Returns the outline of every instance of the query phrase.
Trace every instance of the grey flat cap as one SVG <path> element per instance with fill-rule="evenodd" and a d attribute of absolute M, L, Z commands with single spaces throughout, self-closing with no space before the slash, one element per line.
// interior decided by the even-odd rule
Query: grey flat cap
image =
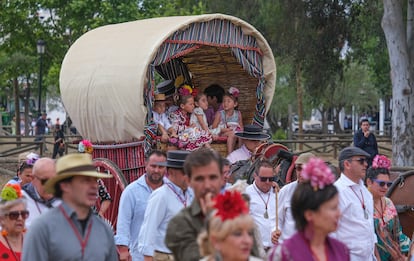
<path fill-rule="evenodd" d="M 339 158 L 338 160 L 341 161 L 348 159 L 349 159 L 354 156 L 361 156 L 370 157 L 370 154 L 369 154 L 363 150 L 357 147 L 347 147 L 340 151 Z"/>

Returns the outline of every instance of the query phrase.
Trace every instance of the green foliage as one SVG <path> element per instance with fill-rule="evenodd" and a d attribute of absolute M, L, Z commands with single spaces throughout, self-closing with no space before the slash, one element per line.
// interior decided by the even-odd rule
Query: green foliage
<path fill-rule="evenodd" d="M 279 128 L 274 134 L 273 132 L 272 139 L 275 140 L 286 140 L 287 138 L 286 131 L 282 129 Z"/>

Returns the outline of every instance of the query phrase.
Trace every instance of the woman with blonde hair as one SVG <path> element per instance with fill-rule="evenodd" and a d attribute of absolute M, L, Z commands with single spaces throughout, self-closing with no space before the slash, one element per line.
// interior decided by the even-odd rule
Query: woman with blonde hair
<path fill-rule="evenodd" d="M 215 198 L 214 209 L 207 222 L 207 229 L 199 235 L 198 242 L 200 246 L 201 256 L 205 256 L 201 261 L 256 261 L 261 259 L 250 255 L 253 245 L 254 220 L 249 214 L 247 205 L 238 191 L 226 191 L 224 194 L 220 194 Z"/>
<path fill-rule="evenodd" d="M 0 240 L 0 257 L 4 260 L 14 260 L 18 261 L 21 260 L 21 253 L 23 245 L 23 237 L 25 230 L 25 221 L 29 215 L 29 211 L 27 209 L 26 203 L 22 195 L 21 189 L 19 184 L 6 184 L 1 193 L 0 212 L 1 235 Z"/>

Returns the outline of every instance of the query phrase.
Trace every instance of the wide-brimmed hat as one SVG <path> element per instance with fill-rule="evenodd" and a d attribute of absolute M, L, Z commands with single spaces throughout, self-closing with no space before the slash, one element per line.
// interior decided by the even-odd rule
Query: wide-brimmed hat
<path fill-rule="evenodd" d="M 55 193 L 55 184 L 67 178 L 74 176 L 86 176 L 100 178 L 111 178 L 113 175 L 96 172 L 97 171 L 93 164 L 91 155 L 86 153 L 77 153 L 73 154 L 69 154 L 58 159 L 56 163 L 56 169 L 57 175 L 49 179 L 46 183 L 44 188 L 47 192 L 51 193 Z"/>
<path fill-rule="evenodd" d="M 171 168 L 175 168 L 182 169 L 186 158 L 190 153 L 189 151 L 181 150 L 174 150 L 172 151 L 168 151 L 167 154 L 167 161 L 158 163 L 157 165 L 161 166 L 165 166 Z"/>
<path fill-rule="evenodd" d="M 174 81 L 170 80 L 166 80 L 158 84 L 156 87 L 158 93 L 162 93 L 163 94 L 167 97 L 168 97 L 174 94 L 175 92 L 175 90 Z"/>
<path fill-rule="evenodd" d="M 266 140 L 270 138 L 270 135 L 267 134 L 263 132 L 263 128 L 257 125 L 251 124 L 249 125 L 245 125 L 243 131 L 241 132 L 235 133 L 236 136 L 243 139 L 252 140 Z"/>
<path fill-rule="evenodd" d="M 339 157 L 338 161 L 343 161 L 351 158 L 354 156 L 363 156 L 369 158 L 370 156 L 370 154 L 369 154 L 363 150 L 357 147 L 347 147 L 340 151 Z"/>
<path fill-rule="evenodd" d="M 154 101 L 165 101 L 166 99 L 165 94 L 161 93 L 157 93 L 159 94 L 155 94 L 154 97 Z"/>

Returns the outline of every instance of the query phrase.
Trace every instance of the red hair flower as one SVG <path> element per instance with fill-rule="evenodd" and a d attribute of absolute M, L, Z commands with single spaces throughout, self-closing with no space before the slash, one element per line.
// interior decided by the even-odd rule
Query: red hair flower
<path fill-rule="evenodd" d="M 391 166 L 391 161 L 384 155 L 376 155 L 373 160 L 372 164 L 372 168 L 376 169 L 379 168 L 383 168 L 389 170 Z"/>
<path fill-rule="evenodd" d="M 314 189 L 315 191 L 319 189 L 323 189 L 325 186 L 333 184 L 335 180 L 335 178 L 331 170 L 326 164 L 323 160 L 322 160 L 318 158 L 314 157 L 309 160 L 307 164 L 305 164 L 303 169 L 301 173 L 301 175 L 304 180 L 309 182 Z"/>
<path fill-rule="evenodd" d="M 227 191 L 223 194 L 216 195 L 214 207 L 218 212 L 214 215 L 220 217 L 222 221 L 235 218 L 242 214 L 247 214 L 248 212 L 247 204 L 243 199 L 239 191 Z"/>

